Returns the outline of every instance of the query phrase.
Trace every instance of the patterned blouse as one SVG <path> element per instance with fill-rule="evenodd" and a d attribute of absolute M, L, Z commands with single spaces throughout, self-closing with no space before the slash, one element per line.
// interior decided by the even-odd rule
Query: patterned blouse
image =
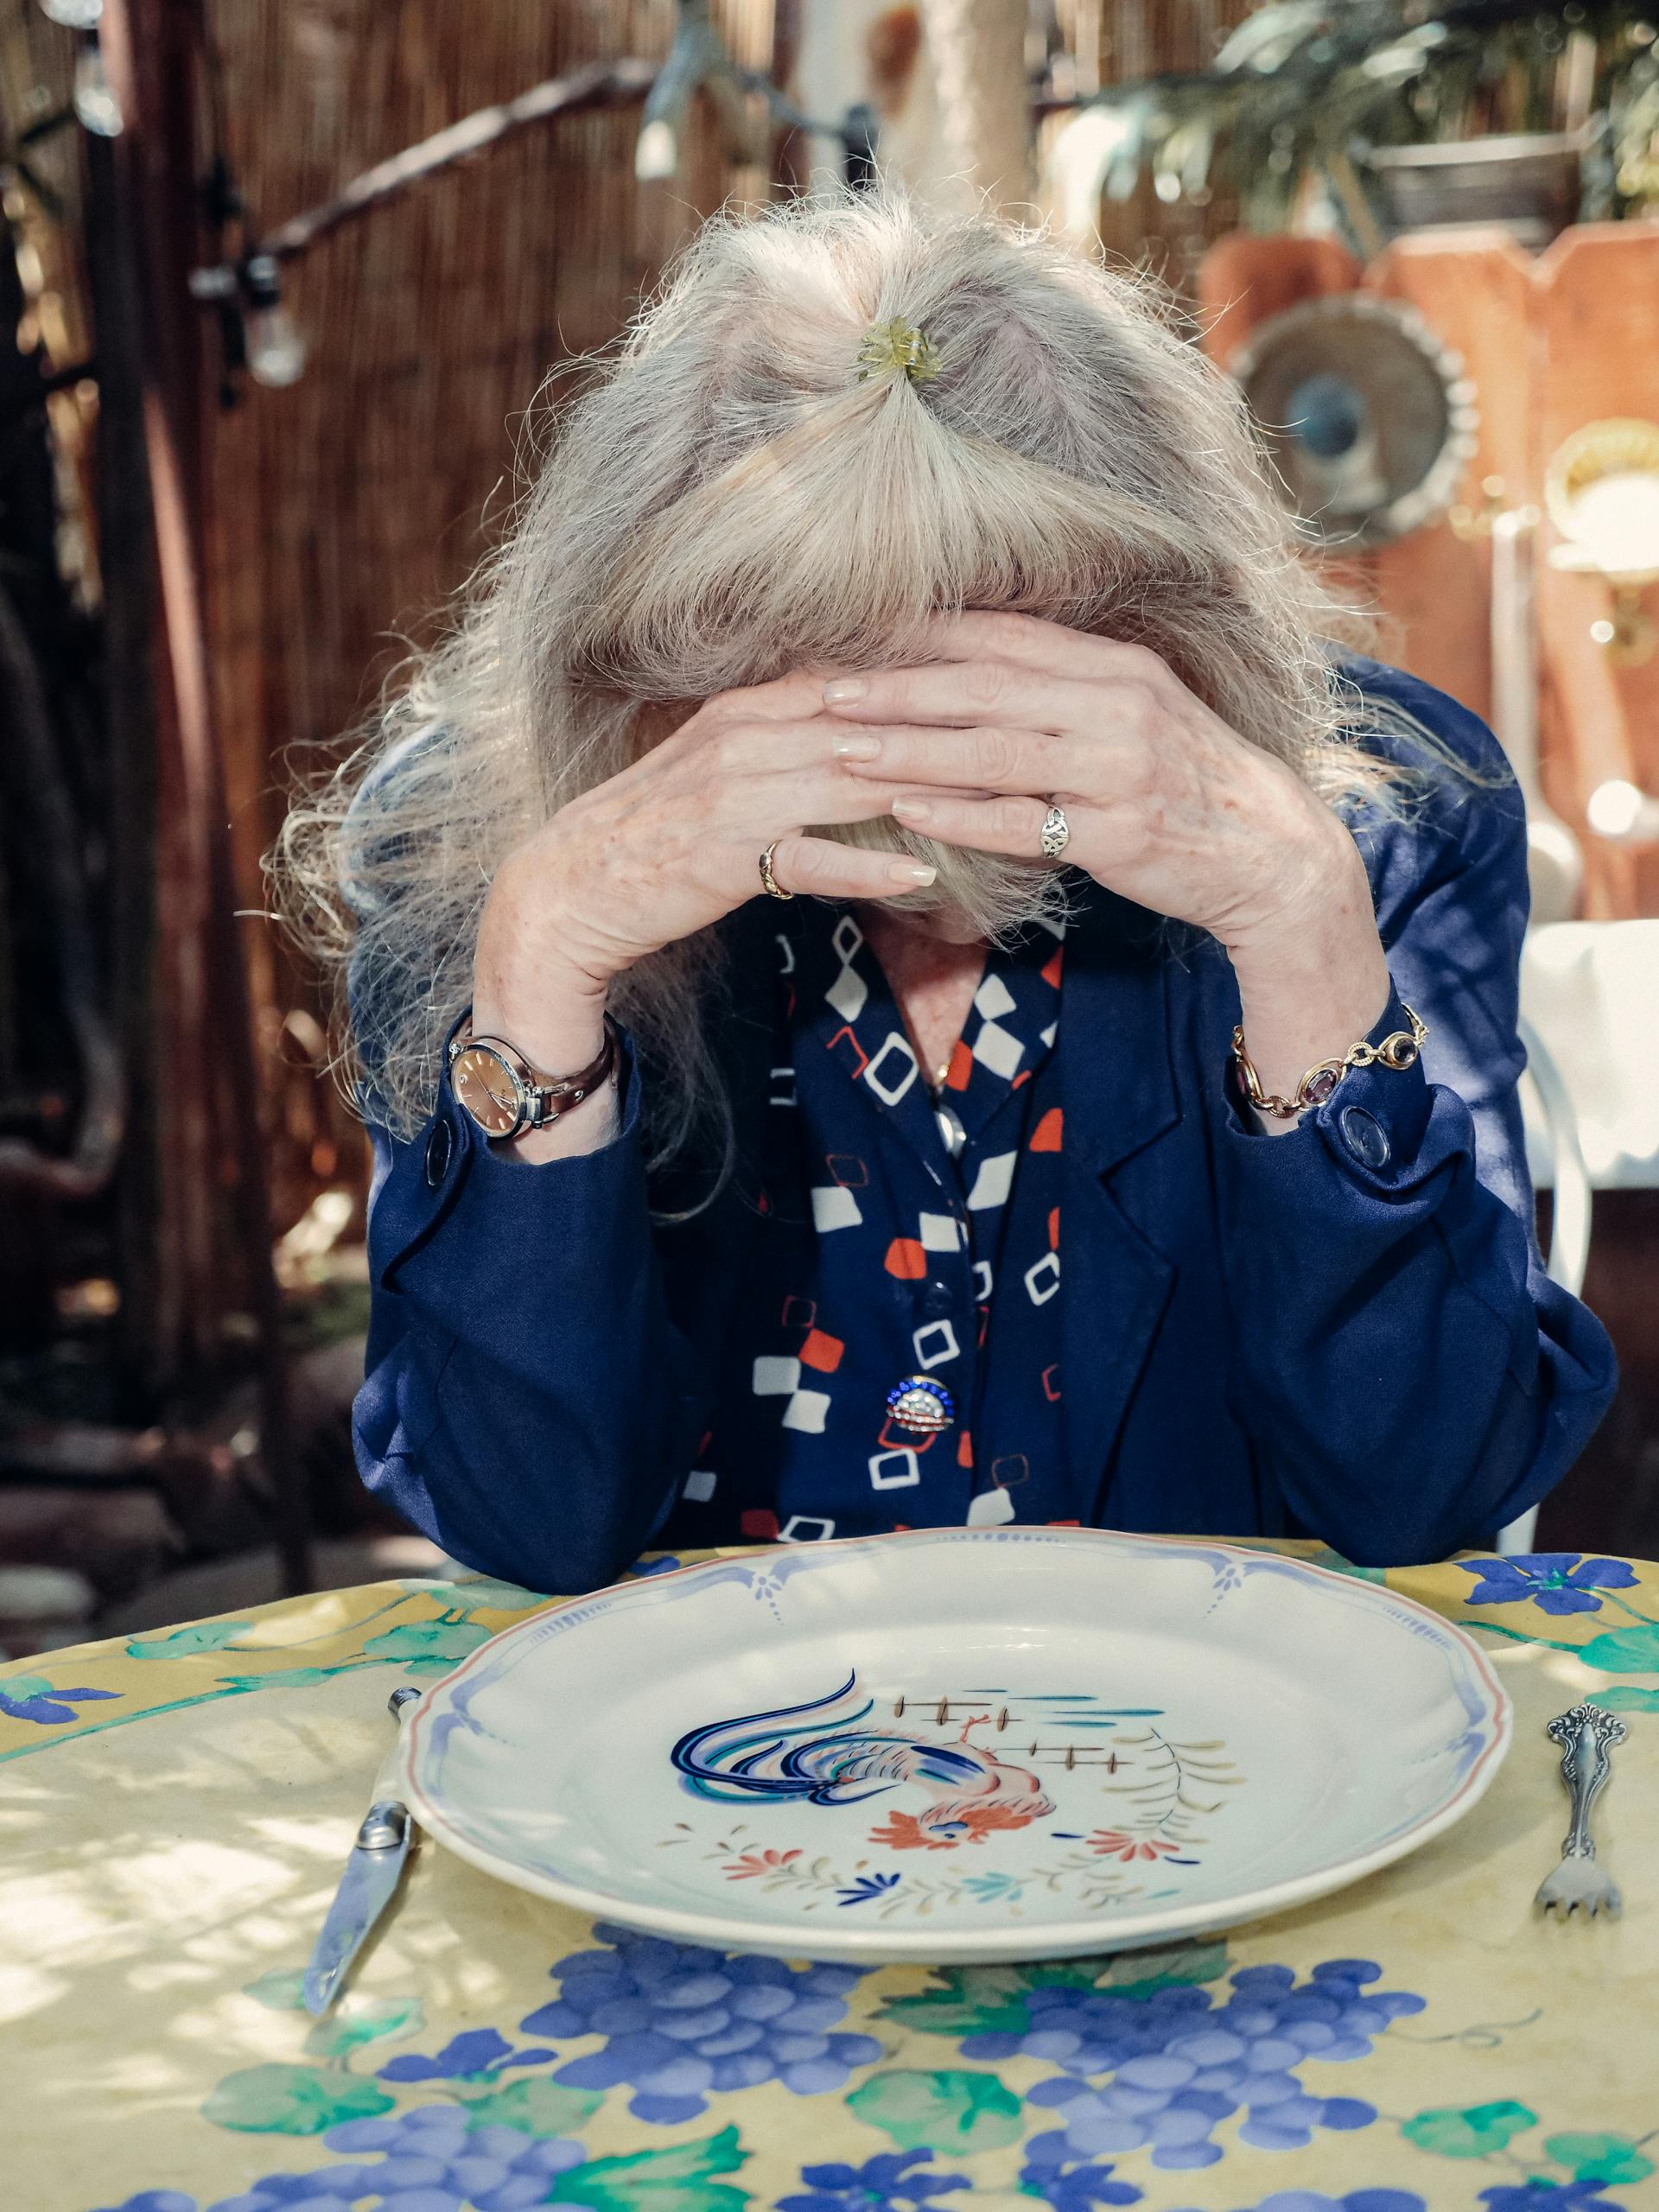
<path fill-rule="evenodd" d="M 760 1227 L 709 1431 L 671 1521 L 674 1542 L 828 1538 L 931 1525 L 1077 1522 L 1060 1431 L 1060 1111 L 1058 1075 L 1062 932 L 1039 927 L 1007 950 L 994 950 L 937 1096 L 918 1064 L 884 973 L 851 912 L 804 900 L 779 914 L 777 1025 Z"/>

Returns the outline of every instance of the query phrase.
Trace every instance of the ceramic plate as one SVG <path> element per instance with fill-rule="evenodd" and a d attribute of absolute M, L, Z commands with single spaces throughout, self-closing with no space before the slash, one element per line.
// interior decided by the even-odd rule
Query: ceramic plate
<path fill-rule="evenodd" d="M 1492 1781 L 1510 1738 L 1510 1705 L 1481 1650 L 1440 1616 L 1376 1585 L 1273 1555 L 1215 1543 L 1039 1528 L 934 1531 L 770 1550 L 634 1580 L 522 1623 L 492 1639 L 422 1699 L 404 1727 L 407 1802 L 429 1833 L 490 1873 L 596 1916 L 699 1943 L 795 1958 L 959 1961 L 1078 1954 L 1162 1942 L 1233 1923 L 1335 1889 L 1414 1849 L 1465 1814 Z"/>

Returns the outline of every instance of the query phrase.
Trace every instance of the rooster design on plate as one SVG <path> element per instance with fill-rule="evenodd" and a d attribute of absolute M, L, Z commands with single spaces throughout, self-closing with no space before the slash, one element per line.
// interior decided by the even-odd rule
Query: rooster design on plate
<path fill-rule="evenodd" d="M 670 1755 L 685 1788 L 697 1796 L 728 1803 L 842 1807 L 904 1789 L 913 1808 L 894 1810 L 869 1833 L 869 1842 L 900 1850 L 944 1851 L 1047 1821 L 1058 1810 L 1044 1773 L 1086 1771 L 1108 1792 L 1128 1798 L 1128 1828 L 1102 1829 L 1090 1847 L 1116 1857 L 1174 1858 L 1190 1839 L 1191 1783 L 1224 1784 L 1238 1778 L 1216 1744 L 1176 1745 L 1157 1728 L 1160 1708 L 1104 1707 L 1085 1694 L 1015 1694 L 995 1689 L 916 1699 L 861 1694 L 855 1670 L 824 1696 L 706 1723 L 683 1734 Z"/>

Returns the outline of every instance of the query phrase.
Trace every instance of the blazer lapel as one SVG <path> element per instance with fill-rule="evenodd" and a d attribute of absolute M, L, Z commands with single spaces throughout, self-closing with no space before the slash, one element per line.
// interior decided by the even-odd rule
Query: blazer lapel
<path fill-rule="evenodd" d="M 1113 893 L 1096 891 L 1068 931 L 1063 982 L 1061 1077 L 1064 1112 L 1062 1398 L 1068 1461 L 1081 1518 L 1093 1517 L 1107 1460 L 1169 1299 L 1175 1265 L 1123 1209 L 1109 1184 L 1115 1169 L 1176 1126 L 1180 1118 L 1170 1040 L 1167 924 Z"/>

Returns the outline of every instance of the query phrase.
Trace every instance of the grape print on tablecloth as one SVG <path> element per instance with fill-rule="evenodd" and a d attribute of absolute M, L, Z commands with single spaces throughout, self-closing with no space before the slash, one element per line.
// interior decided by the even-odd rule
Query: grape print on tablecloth
<path fill-rule="evenodd" d="M 717 2178 L 740 2170 L 746 2157 L 731 2126 L 702 2141 L 631 2156 L 593 2159 L 580 2143 L 500 2125 L 470 2127 L 466 2109 L 455 2104 L 434 2104 L 386 2118 L 348 2122 L 329 2131 L 322 2139 L 330 2150 L 351 2154 L 339 2162 L 302 2172 L 274 2171 L 238 2193 L 200 2204 L 186 2191 L 144 2190 L 102 2212 L 520 2212 L 558 2203 L 566 2187 L 576 2206 L 660 2203 L 683 2212 L 730 2212 L 746 2200 Z"/>
<path fill-rule="evenodd" d="M 963 2057 L 997 2064 L 1017 2056 L 1050 2063 L 1057 2072 L 1027 2092 L 1027 2104 L 1055 2111 L 1060 2127 L 1031 2140 L 1027 2157 L 1040 2169 L 1150 2147 L 1153 2165 L 1176 2170 L 1213 2165 L 1224 2154 L 1212 2135 L 1218 2123 L 1242 2111 L 1237 2139 L 1258 2150 L 1285 2151 L 1306 2148 L 1316 2130 L 1363 2129 L 1376 2120 L 1376 2107 L 1357 2098 L 1323 2095 L 1307 2087 L 1298 2072 L 1306 2063 L 1363 2060 L 1392 2019 L 1422 2011 L 1425 2000 L 1413 1993 L 1372 1991 L 1382 1970 L 1370 1961 L 1332 1960 L 1316 1967 L 1304 1983 L 1289 1966 L 1263 1965 L 1235 1973 L 1227 2002 L 1217 2006 L 1206 1988 L 1178 1982 L 1137 1997 L 1073 1982 L 1033 1986 L 1023 1993 L 1024 2023 L 959 2037 Z M 903 2006 L 903 2017 L 913 2025 L 926 2026 L 925 1999 Z"/>
<path fill-rule="evenodd" d="M 551 2078 L 571 2088 L 602 2091 L 626 2083 L 634 2092 L 628 2109 L 636 2119 L 669 2126 L 702 2115 L 711 2094 L 752 2088 L 773 2079 L 799 2096 L 837 2093 L 855 2071 L 882 2057 L 882 2045 L 868 2035 L 837 2031 L 846 2015 L 846 1997 L 862 1977 L 859 1967 L 828 1964 L 800 1967 L 753 1955 L 723 1955 L 597 1923 L 594 1933 L 613 1948 L 575 1953 L 550 1969 L 561 1984 L 559 1998 L 528 2014 L 519 2024 L 525 2034 L 564 2038 L 603 2036 L 604 2048 L 569 2060 Z"/>

